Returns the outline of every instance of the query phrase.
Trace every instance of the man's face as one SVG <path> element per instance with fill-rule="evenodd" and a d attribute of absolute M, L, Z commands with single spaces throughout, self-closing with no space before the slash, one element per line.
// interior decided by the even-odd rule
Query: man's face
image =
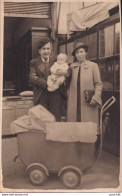
<path fill-rule="evenodd" d="M 48 59 L 51 54 L 51 43 L 49 42 L 43 46 L 39 51 L 40 54 L 42 58 L 47 59 Z"/>

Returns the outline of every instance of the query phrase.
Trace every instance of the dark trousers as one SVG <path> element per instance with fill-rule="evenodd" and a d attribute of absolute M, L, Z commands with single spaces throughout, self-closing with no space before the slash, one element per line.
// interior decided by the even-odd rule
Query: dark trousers
<path fill-rule="evenodd" d="M 44 89 L 41 95 L 39 100 L 36 105 L 39 104 L 41 104 L 43 106 L 48 110 L 55 116 L 56 120 L 57 121 L 61 121 L 61 94 L 59 89 L 55 90 L 57 91 L 50 92 L 46 89 Z"/>

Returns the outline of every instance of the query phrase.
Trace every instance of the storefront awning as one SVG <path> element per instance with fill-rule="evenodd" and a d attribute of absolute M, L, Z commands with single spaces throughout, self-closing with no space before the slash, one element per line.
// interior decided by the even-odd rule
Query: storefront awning
<path fill-rule="evenodd" d="M 83 8 L 85 9 L 80 9 L 68 14 L 67 17 L 68 26 L 68 30 L 69 32 L 78 31 L 83 31 L 87 29 L 88 28 L 90 28 L 96 24 L 108 18 L 109 18 L 109 10 L 120 4 L 118 2 L 108 3 L 99 3 L 89 7 Z"/>
<path fill-rule="evenodd" d="M 19 17 L 36 18 L 49 18 L 50 20 L 51 16 L 51 2 L 19 2 L 15 1 L 17 2 L 4 2 L 4 16 L 13 17 Z"/>

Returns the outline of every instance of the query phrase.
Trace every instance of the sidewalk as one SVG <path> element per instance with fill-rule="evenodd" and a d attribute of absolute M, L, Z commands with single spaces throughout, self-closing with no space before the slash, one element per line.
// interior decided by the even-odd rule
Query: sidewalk
<path fill-rule="evenodd" d="M 18 153 L 16 136 L 15 138 L 3 139 L 2 140 L 2 162 L 3 182 L 3 186 L 4 188 L 17 189 L 27 189 L 34 190 L 32 189 L 45 190 L 49 190 L 49 189 L 53 190 L 58 189 L 62 190 L 66 190 L 66 189 L 61 183 L 59 179 L 56 174 L 51 174 L 44 185 L 40 187 L 31 185 L 27 177 L 25 171 L 25 167 L 21 164 L 23 163 L 14 163 L 13 160 L 14 158 Z M 100 159 L 98 163 L 92 168 L 82 177 L 80 186 L 75 190 L 91 190 L 97 188 L 117 188 L 119 185 L 119 158 L 112 155 L 104 151 L 103 151 Z"/>

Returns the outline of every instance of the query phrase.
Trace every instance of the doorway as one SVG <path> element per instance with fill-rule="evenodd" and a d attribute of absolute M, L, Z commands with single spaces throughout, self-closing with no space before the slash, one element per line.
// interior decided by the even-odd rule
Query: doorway
<path fill-rule="evenodd" d="M 49 19 L 34 18 L 14 17 L 4 17 L 4 57 L 3 78 L 3 96 L 8 96 L 17 95 L 21 92 L 25 90 L 30 90 L 31 88 L 29 85 L 28 81 L 29 67 L 29 61 L 32 59 L 33 55 L 32 56 L 33 44 L 36 50 L 36 44 L 40 38 L 40 34 L 42 37 L 42 30 L 44 31 L 48 30 L 51 24 L 51 20 L 48 18 Z M 34 36 L 34 40 L 32 36 L 32 31 L 35 33 Z M 36 33 L 36 38 L 35 36 Z"/>

